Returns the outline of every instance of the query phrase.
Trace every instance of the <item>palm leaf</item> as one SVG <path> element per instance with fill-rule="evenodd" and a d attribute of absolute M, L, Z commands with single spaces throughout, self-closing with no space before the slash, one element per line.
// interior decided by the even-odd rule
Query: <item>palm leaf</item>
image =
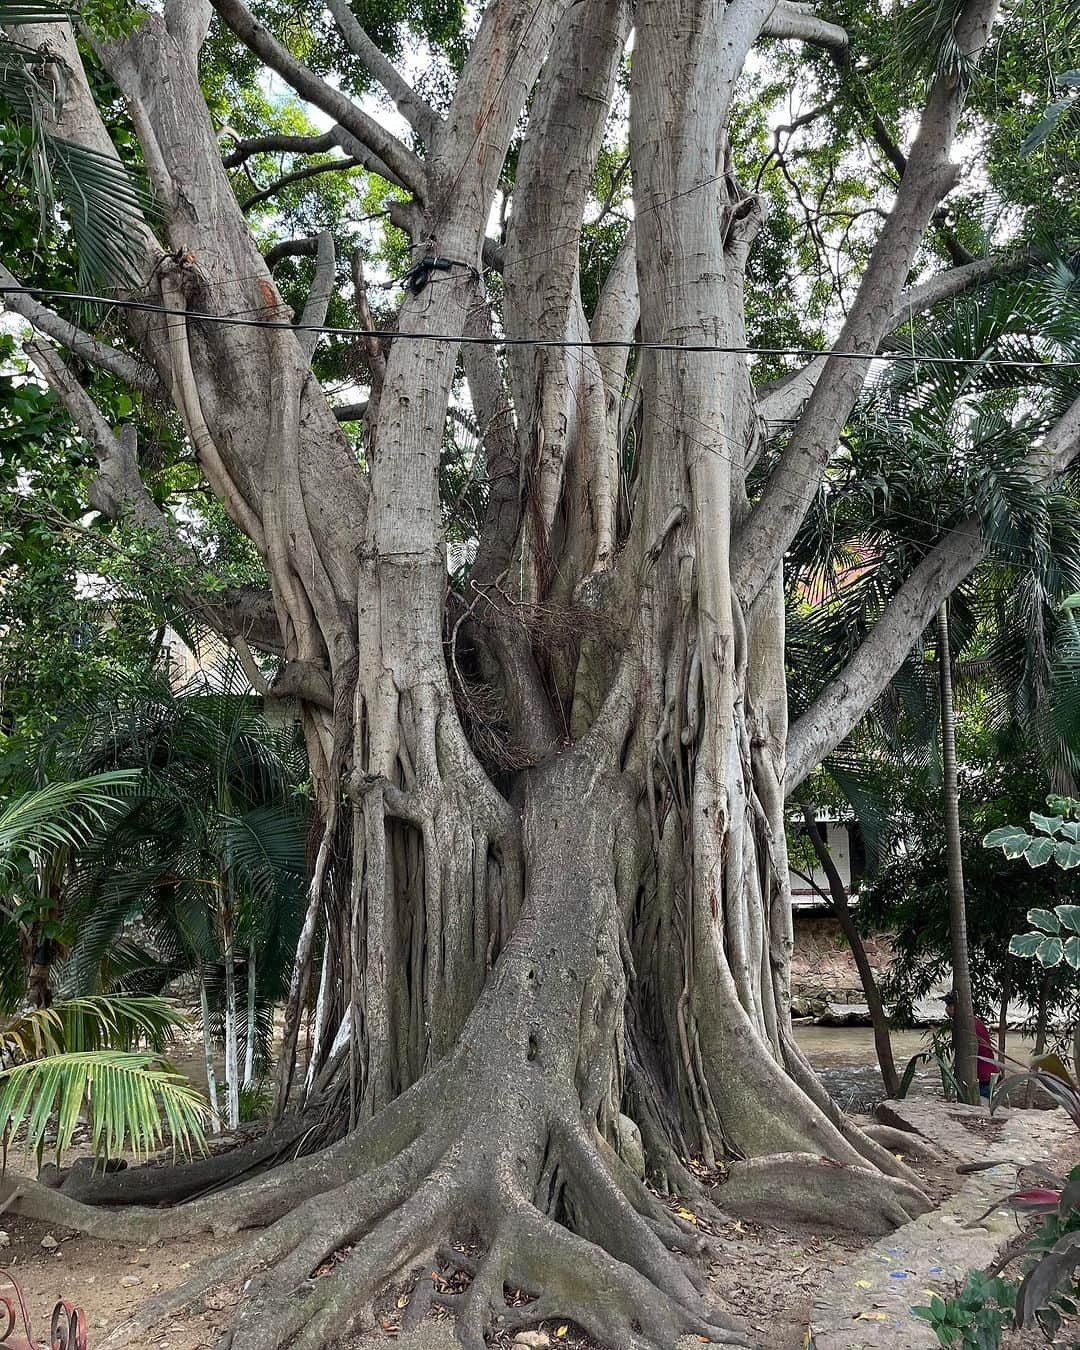
<path fill-rule="evenodd" d="M 166 1061 L 153 1054 L 100 1049 L 47 1056 L 0 1071 L 0 1118 L 5 1121 L 10 1138 L 25 1127 L 27 1151 L 40 1151 L 51 1123 L 55 1122 L 57 1159 L 69 1148 L 81 1113 L 88 1114 L 94 1153 L 100 1157 L 113 1157 L 126 1148 L 142 1159 L 163 1146 L 167 1129 L 174 1151 L 186 1154 L 205 1150 L 205 1125 L 210 1111 L 202 1095 Z"/>
<path fill-rule="evenodd" d="M 82 844 L 113 815 L 124 808 L 123 792 L 134 787 L 139 775 L 131 770 L 117 770 L 70 781 L 57 781 L 16 797 L 0 810 L 0 868 L 9 866 L 16 855 L 47 855 L 63 848 L 75 848 Z"/>
<path fill-rule="evenodd" d="M 146 216 L 153 214 L 153 198 L 145 174 L 128 168 L 115 157 L 74 143 L 56 132 L 56 124 L 64 105 L 63 65 L 53 62 L 47 75 L 42 53 L 9 39 L 0 30 L 0 101 L 6 109 L 9 124 L 0 143 L 0 158 L 32 183 L 39 205 L 43 233 L 60 203 L 67 209 L 77 256 L 81 290 L 93 289 L 95 283 L 132 284 L 139 282 Z M 33 0 L 21 0 L 0 6 L 0 25 L 24 22 L 60 22 L 71 18 L 70 9 Z"/>
<path fill-rule="evenodd" d="M 41 1055 L 111 1049 L 133 1050 L 142 1044 L 159 1054 L 174 1040 L 177 1032 L 186 1028 L 186 1019 L 162 999 L 152 996 L 120 996 L 100 994 L 61 1001 L 48 1008 L 36 1009 L 21 1014 L 0 1031 L 0 1053 L 25 1059 Z"/>

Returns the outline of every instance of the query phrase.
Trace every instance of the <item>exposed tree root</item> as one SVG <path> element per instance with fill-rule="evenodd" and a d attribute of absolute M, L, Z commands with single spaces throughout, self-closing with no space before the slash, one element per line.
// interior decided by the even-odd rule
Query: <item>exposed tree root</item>
<path fill-rule="evenodd" d="M 884 1124 L 871 1123 L 862 1127 L 864 1133 L 878 1144 L 894 1153 L 900 1153 L 906 1156 L 936 1162 L 947 1161 L 949 1156 L 946 1152 L 931 1141 L 910 1132 L 901 1130 Z"/>
<path fill-rule="evenodd" d="M 192 1223 L 230 1231 L 265 1223 L 264 1231 L 226 1254 L 182 1288 L 149 1306 L 105 1343 L 111 1348 L 152 1343 L 159 1320 L 196 1310 L 218 1288 L 244 1291 L 239 1317 L 220 1350 L 322 1350 L 341 1341 L 372 1312 L 389 1284 L 414 1268 L 421 1255 L 465 1240 L 483 1252 L 463 1293 L 437 1296 L 457 1312 L 459 1336 L 469 1350 L 481 1350 L 491 1325 L 512 1326 L 554 1318 L 575 1322 L 602 1342 L 634 1350 L 667 1350 L 685 1332 L 723 1344 L 749 1344 L 735 1322 L 709 1305 L 703 1273 L 689 1260 L 708 1245 L 694 1223 L 665 1207 L 601 1137 L 597 1127 L 616 1077 L 620 997 L 610 998 L 611 830 L 620 798 L 584 756 L 566 755 L 551 767 L 554 795 L 544 801 L 538 770 L 525 813 L 525 836 L 533 860 L 527 904 L 456 1045 L 430 1074 L 355 1132 L 324 1151 L 163 1216 L 160 1235 L 191 1230 Z M 909 1182 L 868 1169 L 817 1107 L 806 1101 L 807 1115 L 847 1165 L 800 1151 L 731 1166 L 729 1182 L 717 1194 L 727 1212 L 802 1219 L 877 1234 L 927 1209 L 927 1198 Z M 506 1286 L 534 1295 L 526 1306 L 507 1305 Z M 798 1092 L 776 1064 L 772 1078 L 796 1098 Z M 787 1132 L 799 1138 L 797 1113 L 789 1109 Z M 146 1210 L 122 1215 L 143 1222 Z"/>
<path fill-rule="evenodd" d="M 81 1166 L 82 1158 L 73 1167 L 62 1170 L 44 1168 L 40 1177 L 43 1183 L 72 1199 L 93 1206 L 150 1206 L 173 1205 L 232 1186 L 304 1151 L 305 1138 L 311 1129 L 313 1122 L 294 1117 L 253 1141 L 232 1149 L 173 1166 L 163 1167 L 158 1165 L 106 1170 L 89 1165 Z"/>
<path fill-rule="evenodd" d="M 245 1286 L 244 1314 L 222 1344 L 232 1350 L 318 1350 L 334 1344 L 369 1313 L 384 1288 L 420 1255 L 465 1234 L 487 1248 L 461 1296 L 434 1295 L 457 1310 L 459 1337 L 470 1350 L 481 1350 L 494 1317 L 511 1326 L 553 1317 L 575 1321 L 603 1341 L 635 1348 L 670 1346 L 681 1333 L 696 1333 L 718 1343 L 748 1344 L 734 1322 L 708 1305 L 699 1273 L 675 1253 L 696 1254 L 705 1248 L 703 1236 L 663 1207 L 606 1146 L 600 1149 L 577 1119 L 557 1122 L 545 1132 L 541 1150 L 534 1121 L 509 1131 L 488 1119 L 469 1129 L 450 1152 L 439 1152 L 434 1127 L 393 1159 L 301 1204 L 241 1247 L 217 1259 L 185 1285 L 152 1302 L 106 1341 L 109 1348 L 144 1344 L 161 1320 L 195 1309 L 217 1287 Z M 506 1305 L 506 1285 L 534 1292 L 535 1300 L 519 1309 Z M 579 1231 L 573 1232 L 540 1207 L 541 1196 Z M 496 1151 L 489 1141 L 501 1135 Z"/>
<path fill-rule="evenodd" d="M 723 1193 L 725 1208 L 739 1217 L 778 1223 L 794 1221 L 877 1237 L 928 1211 L 932 1205 L 919 1188 L 871 1169 L 841 1165 L 819 1156 L 795 1153 L 770 1155 L 731 1165 Z"/>
<path fill-rule="evenodd" d="M 25 1217 L 78 1230 L 105 1241 L 156 1241 L 208 1232 L 226 1234 L 267 1225 L 293 1213 L 310 1198 L 318 1197 L 360 1176 L 366 1176 L 406 1153 L 428 1123 L 433 1104 L 443 1085 L 443 1070 L 438 1067 L 373 1119 L 345 1138 L 320 1151 L 274 1167 L 268 1174 L 253 1176 L 221 1194 L 213 1194 L 170 1209 L 132 1206 L 117 1210 L 86 1204 L 38 1181 L 22 1178 L 0 1183 L 0 1202 Z M 167 1178 L 171 1169 L 144 1169 Z"/>

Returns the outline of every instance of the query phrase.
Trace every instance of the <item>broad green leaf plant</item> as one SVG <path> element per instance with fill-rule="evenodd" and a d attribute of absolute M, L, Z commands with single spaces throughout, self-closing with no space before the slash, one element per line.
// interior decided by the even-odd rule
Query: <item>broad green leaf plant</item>
<path fill-rule="evenodd" d="M 1052 862 L 1065 871 L 1080 867 L 1080 800 L 1052 795 L 1046 799 L 1050 815 L 1032 811 L 1029 817 L 1031 829 L 1015 825 L 1007 825 L 988 832 L 983 841 L 986 848 L 1001 848 L 1007 858 L 1014 859 L 1024 858 L 1033 869 Z M 1028 921 L 1034 926 L 1030 932 L 1013 935 L 1009 945 L 1010 955 L 1035 959 L 1045 968 L 1054 968 L 1064 962 L 1074 970 L 1080 970 L 1080 905 L 1065 903 L 1052 908 L 1034 908 L 1028 911 Z"/>

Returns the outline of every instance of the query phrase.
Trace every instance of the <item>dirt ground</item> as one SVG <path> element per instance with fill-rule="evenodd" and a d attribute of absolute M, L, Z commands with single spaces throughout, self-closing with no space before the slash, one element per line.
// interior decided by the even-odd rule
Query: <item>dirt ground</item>
<path fill-rule="evenodd" d="M 38 1336 L 46 1335 L 52 1306 L 61 1297 L 84 1308 L 88 1322 L 90 1350 L 150 1298 L 181 1283 L 204 1262 L 239 1239 L 191 1239 L 148 1246 L 107 1244 L 57 1227 L 49 1227 L 7 1214 L 0 1218 L 10 1244 L 0 1252 L 0 1262 L 20 1281 Z M 769 1350 L 802 1350 L 813 1295 L 824 1273 L 847 1262 L 864 1241 L 796 1225 L 779 1228 L 732 1221 L 712 1233 L 717 1252 L 709 1261 L 710 1278 L 718 1302 L 745 1320 L 750 1335 Z M 144 1346 L 148 1350 L 210 1350 L 237 1315 L 258 1316 L 257 1308 L 244 1306 L 244 1291 L 238 1288 L 224 1292 L 202 1316 L 178 1318 Z M 355 1338 L 349 1350 L 374 1350 L 398 1338 L 409 1288 L 403 1283 L 389 1292 L 377 1316 L 381 1325 Z M 544 1324 L 552 1345 L 567 1350 L 589 1350 L 590 1342 L 572 1325 Z M 951 1192 L 960 1181 L 951 1167 L 922 1168 L 925 1185 L 936 1200 Z M 421 1273 L 424 1283 L 437 1273 L 436 1288 L 453 1289 L 454 1273 L 432 1266 Z M 445 1319 L 449 1315 L 433 1307 L 428 1319 Z M 513 1338 L 506 1332 L 495 1340 L 508 1347 Z"/>

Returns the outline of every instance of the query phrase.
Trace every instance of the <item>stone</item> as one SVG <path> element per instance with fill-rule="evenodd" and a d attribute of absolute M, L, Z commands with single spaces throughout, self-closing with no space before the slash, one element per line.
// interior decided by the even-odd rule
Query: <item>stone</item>
<path fill-rule="evenodd" d="M 640 1179 L 645 1180 L 645 1160 L 641 1132 L 636 1123 L 626 1115 L 620 1114 L 617 1118 L 618 1152 L 623 1160 Z"/>
<path fill-rule="evenodd" d="M 541 1350 L 551 1344 L 549 1334 L 541 1330 L 519 1332 L 514 1339 L 514 1345 L 529 1347 L 533 1350 Z"/>
<path fill-rule="evenodd" d="M 122 1286 L 131 1288 L 142 1284 L 142 1279 L 139 1275 L 130 1274 L 122 1277 L 120 1282 Z"/>
<path fill-rule="evenodd" d="M 961 1189 L 938 1207 L 885 1236 L 827 1277 L 817 1291 L 810 1319 L 810 1339 L 818 1350 L 930 1350 L 936 1341 L 927 1324 L 913 1316 L 911 1306 L 926 1303 L 934 1293 L 947 1298 L 968 1268 L 985 1268 L 1016 1234 L 1015 1216 L 999 1203 L 1015 1186 L 1021 1172 L 1054 1153 L 1075 1128 L 1062 1111 L 1005 1112 L 999 1149 L 1009 1160 L 988 1170 L 966 1173 Z M 959 1156 L 962 1144 L 985 1160 L 988 1151 L 985 1140 L 961 1126 L 964 1119 L 986 1118 L 986 1112 L 939 1101 L 905 1101 L 888 1103 L 887 1111 L 921 1137 L 945 1140 L 949 1151 Z"/>
<path fill-rule="evenodd" d="M 11 1239 L 8 1232 L 0 1230 L 0 1249 L 5 1248 L 11 1245 Z"/>
<path fill-rule="evenodd" d="M 57 1239 L 52 1234 L 46 1234 L 41 1240 L 40 1245 L 42 1248 L 49 1251 L 57 1249 L 60 1245 Z"/>

